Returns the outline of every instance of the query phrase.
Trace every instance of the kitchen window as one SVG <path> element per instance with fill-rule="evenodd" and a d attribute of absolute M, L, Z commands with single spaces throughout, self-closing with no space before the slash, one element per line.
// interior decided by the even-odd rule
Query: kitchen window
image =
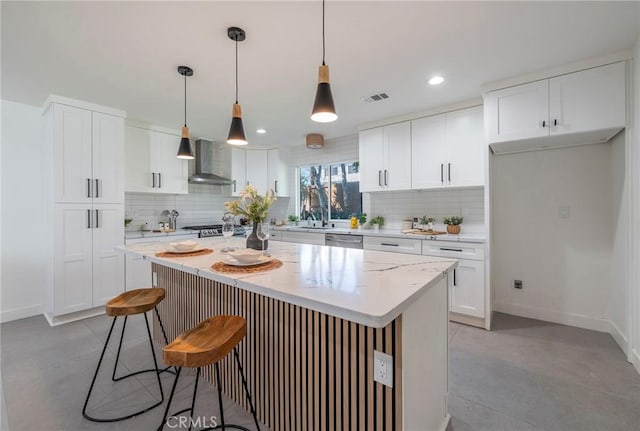
<path fill-rule="evenodd" d="M 316 220 L 344 220 L 362 212 L 362 196 L 359 189 L 359 161 L 321 165 L 311 165 L 298 167 L 298 176 L 299 191 L 298 200 L 298 213 L 301 220 L 311 219 Z"/>

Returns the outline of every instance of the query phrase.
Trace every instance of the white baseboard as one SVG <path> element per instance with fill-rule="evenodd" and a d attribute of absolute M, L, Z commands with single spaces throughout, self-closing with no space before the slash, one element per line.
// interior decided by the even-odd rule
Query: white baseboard
<path fill-rule="evenodd" d="M 495 303 L 493 309 L 495 311 L 535 319 L 572 326 L 603 332 L 610 332 L 611 326 L 609 320 L 594 318 L 578 314 L 554 311 L 535 307 L 523 306 L 518 304 L 504 303 Z"/>
<path fill-rule="evenodd" d="M 104 314 L 105 310 L 104 306 L 98 307 L 73 313 L 71 313 L 59 316 L 54 316 L 50 313 L 43 313 L 48 322 L 51 327 L 56 326 L 88 318 L 93 317 Z"/>
<path fill-rule="evenodd" d="M 628 347 L 629 347 L 627 338 L 614 322 L 609 321 L 610 327 L 608 331 L 622 350 L 628 358 Z"/>
<path fill-rule="evenodd" d="M 438 431 L 446 431 L 449 425 L 451 417 L 449 413 L 447 413 L 440 428 L 439 427 Z"/>
<path fill-rule="evenodd" d="M 42 304 L 37 304 L 35 305 L 7 310 L 3 310 L 0 314 L 0 321 L 2 323 L 25 318 L 30 317 L 36 316 L 42 314 L 43 310 Z"/>
<path fill-rule="evenodd" d="M 639 351 L 634 349 L 631 353 L 631 362 L 634 366 L 637 372 L 640 374 L 640 353 Z"/>

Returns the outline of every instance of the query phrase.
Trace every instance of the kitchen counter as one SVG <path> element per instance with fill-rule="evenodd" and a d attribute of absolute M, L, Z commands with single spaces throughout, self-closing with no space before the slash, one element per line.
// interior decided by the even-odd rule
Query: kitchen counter
<path fill-rule="evenodd" d="M 225 245 L 225 238 L 197 239 L 201 245 L 214 249 L 212 254 L 194 257 L 159 258 L 154 255 L 167 249 L 167 242 L 140 243 L 124 246 L 125 253 L 150 261 L 155 286 L 166 289 L 166 297 L 157 307 L 170 340 L 212 315 L 229 314 L 245 317 L 247 334 L 238 347 L 238 355 L 256 404 L 257 417 L 271 430 L 289 430 L 292 424 L 308 424 L 309 429 L 349 429 L 368 429 L 445 430 L 450 417 L 447 411 L 448 377 L 448 279 L 457 265 L 457 260 L 425 256 L 270 241 L 268 251 L 283 262 L 283 267 L 262 273 L 217 273 L 210 268 L 213 263 L 227 258 L 218 251 Z M 237 389 L 238 375 L 227 359 L 221 363 L 221 390 L 240 406 L 247 408 L 244 394 Z M 387 382 L 385 387 L 374 369 L 378 352 L 385 354 Z M 159 343 L 163 342 L 158 320 L 154 315 L 154 336 Z M 213 384 L 213 366 L 206 366 L 203 377 Z M 231 238 L 231 245 L 241 249 L 245 244 L 245 238 Z"/>
<path fill-rule="evenodd" d="M 269 242 L 269 252 L 284 263 L 283 268 L 265 273 L 247 274 L 231 274 L 214 272 L 210 267 L 215 262 L 226 259 L 226 255 L 218 252 L 225 244 L 225 238 L 207 238 L 196 241 L 215 250 L 213 254 L 196 257 L 159 258 L 154 255 L 167 249 L 167 243 L 163 242 L 133 244 L 123 247 L 126 253 L 191 274 L 234 286 L 334 316 L 377 328 L 386 326 L 406 309 L 427 289 L 441 280 L 457 266 L 457 260 L 425 256 L 411 256 L 377 251 L 337 248 L 322 246 L 276 242 Z M 238 248 L 245 247 L 245 239 L 231 238 L 231 246 Z"/>
<path fill-rule="evenodd" d="M 173 232 L 163 232 L 143 231 L 139 230 L 131 231 L 125 231 L 125 239 L 127 240 L 131 239 L 150 238 L 168 237 L 172 236 L 181 235 L 191 235 L 196 234 L 197 236 L 198 231 L 189 230 L 183 229 L 178 229 Z"/>
<path fill-rule="evenodd" d="M 456 235 L 444 234 L 438 235 L 404 234 L 396 230 L 383 230 L 375 231 L 372 229 L 365 229 L 359 230 L 347 228 L 316 228 L 301 226 L 279 226 L 271 228 L 275 231 L 294 231 L 299 232 L 328 233 L 354 235 L 371 236 L 398 238 L 402 238 L 458 242 L 484 243 L 486 239 L 484 235 L 479 233 L 463 233 Z"/>

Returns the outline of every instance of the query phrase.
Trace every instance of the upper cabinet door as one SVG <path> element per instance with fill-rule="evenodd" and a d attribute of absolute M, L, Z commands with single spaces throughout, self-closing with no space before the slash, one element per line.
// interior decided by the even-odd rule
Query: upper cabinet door
<path fill-rule="evenodd" d="M 625 126 L 625 62 L 621 62 L 590 69 L 550 79 L 550 113 L 551 135 L 557 135 L 603 129 L 614 128 L 618 129 Z"/>
<path fill-rule="evenodd" d="M 446 114 L 441 114 L 412 121 L 411 127 L 412 157 L 411 161 L 412 185 L 414 189 L 443 187 L 445 184 L 446 142 Z"/>
<path fill-rule="evenodd" d="M 267 185 L 267 171 L 268 165 L 267 152 L 262 150 L 246 150 L 246 182 L 256 188 L 259 194 L 263 195 L 271 187 Z"/>
<path fill-rule="evenodd" d="M 231 148 L 231 178 L 234 182 L 232 186 L 232 196 L 239 196 L 241 191 L 243 190 L 247 182 L 246 175 L 246 150 L 233 147 L 235 148 Z"/>
<path fill-rule="evenodd" d="M 368 192 L 383 190 L 383 174 L 385 161 L 384 159 L 385 137 L 384 128 L 380 127 L 359 132 L 359 160 L 360 182 L 360 192 Z"/>
<path fill-rule="evenodd" d="M 93 112 L 92 117 L 93 127 L 92 131 L 93 139 L 93 176 L 92 180 L 94 203 L 124 203 L 124 173 L 122 169 L 113 168 L 122 166 L 124 161 L 124 118 Z"/>
<path fill-rule="evenodd" d="M 54 200 L 58 203 L 88 203 L 92 201 L 93 191 L 92 158 L 92 122 L 91 111 L 64 105 L 55 104 L 53 115 L 55 171 Z"/>
<path fill-rule="evenodd" d="M 152 158 L 151 154 L 152 142 L 151 130 L 127 126 L 125 132 L 125 192 L 153 192 L 154 178 L 152 172 Z"/>
<path fill-rule="evenodd" d="M 451 112 L 446 114 L 447 130 L 446 144 L 447 158 L 447 163 L 445 167 L 446 181 L 451 186 L 482 186 L 485 182 L 485 164 L 488 147 L 485 142 L 483 123 L 483 106 L 478 106 Z"/>
<path fill-rule="evenodd" d="M 177 153 L 180 137 L 176 135 L 152 131 L 155 138 L 156 145 L 154 147 L 156 154 L 156 159 L 157 167 L 153 169 L 156 174 L 156 192 L 160 193 L 183 194 L 188 194 L 188 164 L 187 160 L 177 158 Z"/>
<path fill-rule="evenodd" d="M 488 118 L 487 124 L 488 128 L 488 138 L 490 143 L 516 140 L 540 137 L 549 135 L 549 80 L 541 80 L 488 93 L 485 98 L 485 107 Z"/>
<path fill-rule="evenodd" d="M 281 161 L 279 151 L 278 149 L 267 150 L 268 166 L 268 187 L 273 189 L 276 196 L 283 196 L 281 197 L 289 196 L 289 184 L 286 165 Z"/>
<path fill-rule="evenodd" d="M 384 185 L 387 190 L 407 190 L 411 189 L 411 162 L 412 158 L 411 145 L 411 123 L 407 121 L 402 123 L 393 124 L 384 128 L 385 140 L 386 165 L 384 169 L 383 176 Z"/>

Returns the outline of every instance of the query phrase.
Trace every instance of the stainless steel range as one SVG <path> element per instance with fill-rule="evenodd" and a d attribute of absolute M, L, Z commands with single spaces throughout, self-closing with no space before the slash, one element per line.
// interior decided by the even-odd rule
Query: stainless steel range
<path fill-rule="evenodd" d="M 217 224 L 213 225 L 187 226 L 182 228 L 188 230 L 198 231 L 198 237 L 200 238 L 215 237 L 222 236 L 222 224 Z M 246 236 L 246 231 L 244 227 L 240 225 L 234 225 L 234 232 L 233 236 Z"/>

